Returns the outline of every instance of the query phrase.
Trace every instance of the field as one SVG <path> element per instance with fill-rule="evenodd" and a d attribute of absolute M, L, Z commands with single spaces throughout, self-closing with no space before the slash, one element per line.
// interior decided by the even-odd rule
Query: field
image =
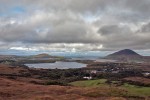
<path fill-rule="evenodd" d="M 52 86 L 37 85 L 24 82 L 16 81 L 17 80 L 12 80 L 4 78 L 0 78 L 0 87 L 1 85 L 0 92 L 0 100 L 126 100 L 125 98 L 121 97 L 118 95 L 111 95 L 110 93 L 111 91 L 107 88 L 103 88 L 103 87 L 96 89 L 98 88 L 88 88 L 82 87 L 66 86 L 50 85 Z M 122 90 L 116 90 L 117 93 L 121 92 L 122 94 Z"/>
<path fill-rule="evenodd" d="M 79 87 L 98 87 L 96 88 L 103 87 L 112 89 L 113 92 L 113 88 L 120 89 L 122 89 L 126 91 L 127 92 L 122 95 L 127 96 L 132 96 L 130 97 L 134 96 L 145 97 L 149 97 L 150 95 L 150 87 L 144 87 L 140 86 L 132 85 L 126 83 L 120 86 L 118 86 L 118 87 L 112 84 L 113 85 L 110 85 L 104 82 L 108 81 L 105 79 L 100 79 L 96 80 L 92 80 L 78 81 L 70 83 L 71 85 Z"/>
<path fill-rule="evenodd" d="M 150 87 L 144 87 L 140 86 L 132 85 L 125 83 L 127 84 L 125 84 L 122 86 L 120 87 L 127 89 L 128 93 L 128 95 L 135 96 L 150 96 Z"/>
<path fill-rule="evenodd" d="M 108 81 L 105 79 L 99 79 L 97 80 L 90 80 L 82 81 L 78 81 L 70 83 L 70 84 L 74 86 L 85 87 L 97 87 L 102 86 L 106 86 L 108 85 L 104 82 Z"/>

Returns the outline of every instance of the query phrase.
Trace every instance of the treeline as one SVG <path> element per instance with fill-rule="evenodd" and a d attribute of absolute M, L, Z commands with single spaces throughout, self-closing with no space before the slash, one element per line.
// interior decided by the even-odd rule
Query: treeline
<path fill-rule="evenodd" d="M 85 80 L 82 78 L 90 73 L 85 72 L 83 69 L 29 69 L 31 76 L 35 78 L 44 80 L 48 80 L 48 82 L 44 84 L 49 85 L 66 85 L 71 82 L 81 80 Z"/>
<path fill-rule="evenodd" d="M 21 64 L 26 64 L 39 63 L 55 63 L 57 61 L 55 60 L 21 60 L 17 62 Z"/>
<path fill-rule="evenodd" d="M 150 84 L 142 82 L 130 80 L 127 80 L 123 79 L 122 82 L 125 83 L 131 84 L 134 85 L 141 86 L 150 87 Z"/>

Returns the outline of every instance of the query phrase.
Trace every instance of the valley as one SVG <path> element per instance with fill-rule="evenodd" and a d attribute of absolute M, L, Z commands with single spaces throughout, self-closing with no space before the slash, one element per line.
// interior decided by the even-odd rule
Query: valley
<path fill-rule="evenodd" d="M 58 100 L 63 97 L 61 100 L 70 100 L 75 99 L 75 100 L 79 99 L 84 100 L 141 100 L 148 100 L 150 97 L 149 90 L 150 92 L 150 64 L 147 62 L 142 63 L 122 61 L 120 62 L 119 60 L 114 62 L 103 61 L 91 60 L 70 60 L 63 57 L 56 57 L 45 54 L 40 54 L 40 56 L 20 57 L 3 57 L 0 64 L 0 81 L 1 86 L 0 95 L 0 100 L 11 100 L 9 99 L 16 100 L 44 100 Z M 45 62 L 53 63 L 58 61 L 65 61 L 66 63 L 75 62 L 86 64 L 88 64 L 83 67 L 79 68 L 75 67 L 77 65 L 71 65 L 72 67 L 64 69 L 60 68 L 46 68 L 42 67 L 36 68 L 27 66 L 26 63 L 35 64 L 45 64 Z M 2 90 L 5 88 L 5 91 Z M 71 98 L 67 97 L 71 96 Z M 64 64 L 60 65 L 63 66 Z"/>

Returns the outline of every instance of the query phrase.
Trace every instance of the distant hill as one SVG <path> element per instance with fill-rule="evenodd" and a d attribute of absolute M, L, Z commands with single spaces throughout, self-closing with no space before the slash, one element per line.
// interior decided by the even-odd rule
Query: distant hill
<path fill-rule="evenodd" d="M 14 58 L 18 58 L 18 56 L 12 55 L 0 55 L 0 60 L 14 60 Z"/>
<path fill-rule="evenodd" d="M 44 53 L 36 55 L 32 56 L 35 58 L 51 58 L 52 56 L 48 54 Z"/>
<path fill-rule="evenodd" d="M 118 60 L 125 61 L 132 61 L 139 60 L 137 61 L 142 60 L 143 60 L 143 56 L 139 54 L 132 50 L 128 49 L 123 49 L 125 50 L 121 50 L 117 52 L 116 52 L 105 57 L 105 58 L 110 59 Z"/>
<path fill-rule="evenodd" d="M 44 53 L 40 54 L 31 56 L 31 58 L 35 58 L 39 59 L 43 58 L 41 59 L 46 58 L 58 58 L 56 59 L 60 58 L 63 59 L 65 57 L 57 56 L 53 56 L 46 53 Z"/>

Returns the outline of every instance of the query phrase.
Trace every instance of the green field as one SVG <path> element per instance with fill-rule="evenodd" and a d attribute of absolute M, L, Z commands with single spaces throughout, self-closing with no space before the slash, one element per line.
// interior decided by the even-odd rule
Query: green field
<path fill-rule="evenodd" d="M 126 83 L 123 85 L 115 88 L 121 89 L 119 88 L 126 90 L 127 91 L 126 96 L 140 96 L 141 97 L 150 96 L 150 87 L 144 87 L 140 86 L 132 85 Z M 74 86 L 85 87 L 93 87 L 91 88 L 96 87 L 102 87 L 113 88 L 116 86 L 112 85 L 111 86 L 105 83 L 107 80 L 105 79 L 99 79 L 97 80 L 92 80 L 78 81 L 70 83 L 70 84 Z"/>
<path fill-rule="evenodd" d="M 137 96 L 135 95 L 144 96 L 150 96 L 150 87 L 144 87 L 140 86 L 132 85 L 126 83 L 122 86 L 120 87 L 127 89 L 129 95 L 134 95 Z"/>
<path fill-rule="evenodd" d="M 97 87 L 102 86 L 106 86 L 108 85 L 104 82 L 108 81 L 105 79 L 99 79 L 97 80 L 89 80 L 81 81 L 77 81 L 70 83 L 70 84 L 74 86 L 87 87 Z"/>

